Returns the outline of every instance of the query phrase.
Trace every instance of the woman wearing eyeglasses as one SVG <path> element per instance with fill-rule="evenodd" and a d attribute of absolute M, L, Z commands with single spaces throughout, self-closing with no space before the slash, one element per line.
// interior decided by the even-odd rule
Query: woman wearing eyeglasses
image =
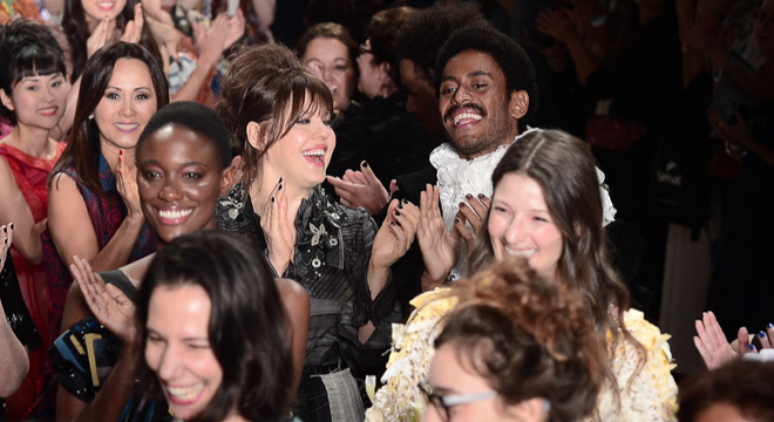
<path fill-rule="evenodd" d="M 455 310 L 446 316 L 444 329 L 434 342 L 436 351 L 428 376 L 419 386 L 429 403 L 423 421 L 428 422 L 501 421 L 539 422 L 546 421 L 575 421 L 592 413 L 607 372 L 607 357 L 604 341 L 599 337 L 586 334 L 595 331 L 589 310 L 580 296 L 565 289 L 557 282 L 537 275 L 523 258 L 509 258 L 490 270 L 479 273 L 469 281 L 458 282 L 449 293 L 459 300 Z"/>

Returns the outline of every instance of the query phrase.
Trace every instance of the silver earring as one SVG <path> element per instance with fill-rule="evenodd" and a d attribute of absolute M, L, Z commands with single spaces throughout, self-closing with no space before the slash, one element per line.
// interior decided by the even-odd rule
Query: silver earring
<path fill-rule="evenodd" d="M 89 120 L 93 120 L 94 119 L 94 115 L 92 113 L 88 118 Z"/>

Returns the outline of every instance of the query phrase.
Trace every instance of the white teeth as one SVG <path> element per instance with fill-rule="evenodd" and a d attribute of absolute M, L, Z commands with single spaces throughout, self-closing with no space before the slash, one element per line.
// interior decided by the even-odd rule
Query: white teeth
<path fill-rule="evenodd" d="M 482 116 L 477 114 L 467 113 L 462 113 L 457 115 L 454 118 L 454 124 L 457 125 L 462 119 L 466 119 L 468 118 L 473 119 L 479 122 L 482 118 Z"/>
<path fill-rule="evenodd" d="M 189 215 L 192 211 L 192 209 L 188 209 L 184 210 L 169 210 L 171 211 L 163 210 L 158 210 L 158 215 L 163 218 L 176 219 L 184 217 Z"/>
<path fill-rule="evenodd" d="M 195 385 L 184 387 L 175 387 L 167 386 L 167 390 L 169 394 L 173 396 L 177 399 L 181 401 L 185 401 L 190 400 L 197 396 L 204 386 L 203 382 Z"/>
<path fill-rule="evenodd" d="M 536 251 L 536 249 L 523 249 L 519 250 L 511 249 L 506 247 L 505 250 L 509 255 L 514 256 L 520 256 L 526 258 L 528 258 L 532 256 Z"/>
<path fill-rule="evenodd" d="M 116 127 L 122 130 L 131 130 L 135 129 L 140 126 L 139 125 L 138 123 L 115 123 Z"/>
<path fill-rule="evenodd" d="M 39 113 L 42 114 L 49 114 L 56 111 L 56 107 L 51 107 L 47 108 L 39 110 Z"/>
<path fill-rule="evenodd" d="M 319 149 L 314 149 L 316 150 L 311 150 L 305 151 L 301 154 L 304 156 L 322 156 L 325 154 L 325 150 Z"/>

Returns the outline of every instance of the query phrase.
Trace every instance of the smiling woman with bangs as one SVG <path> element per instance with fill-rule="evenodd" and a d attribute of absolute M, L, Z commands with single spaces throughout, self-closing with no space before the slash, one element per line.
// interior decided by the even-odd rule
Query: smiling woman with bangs
<path fill-rule="evenodd" d="M 304 366 L 294 411 L 304 422 L 339 420 L 363 420 L 364 408 L 356 379 L 383 370 L 382 352 L 389 346 L 391 318 L 398 318 L 390 266 L 407 251 L 413 239 L 419 211 L 412 204 L 393 201 L 389 207 L 389 215 L 380 230 L 364 209 L 353 210 L 330 201 L 321 187 L 336 141 L 329 124 L 333 107 L 331 93 L 323 82 L 309 72 L 287 48 L 278 46 L 261 46 L 243 52 L 234 59 L 224 78 L 222 99 L 217 108 L 242 151 L 244 164 L 243 179 L 220 204 L 216 221 L 217 229 L 237 232 L 254 243 L 277 275 L 296 280 L 308 291 L 311 302 L 311 319 Z"/>

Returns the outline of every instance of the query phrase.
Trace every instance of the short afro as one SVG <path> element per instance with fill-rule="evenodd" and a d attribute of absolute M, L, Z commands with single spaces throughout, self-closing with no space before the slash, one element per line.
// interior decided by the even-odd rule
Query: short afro
<path fill-rule="evenodd" d="M 151 119 L 141 134 L 137 144 L 136 149 L 138 157 L 145 140 L 156 132 L 167 125 L 178 125 L 186 128 L 208 139 L 216 148 L 223 170 L 231 165 L 232 153 L 230 134 L 222 119 L 213 109 L 198 103 L 183 101 L 172 103 L 161 108 Z"/>
<path fill-rule="evenodd" d="M 489 26 L 476 4 L 468 3 L 460 3 L 449 5 L 444 5 L 439 2 L 428 8 L 417 11 L 407 18 L 398 34 L 397 43 L 397 53 L 400 58 L 409 60 L 414 63 L 417 76 L 431 83 L 434 81 L 433 71 L 437 55 L 444 43 L 455 30 L 470 26 Z"/>
<path fill-rule="evenodd" d="M 443 46 L 438 54 L 434 72 L 434 86 L 437 92 L 440 85 L 441 76 L 446 63 L 453 57 L 466 50 L 475 50 L 489 54 L 499 65 L 505 77 L 508 94 L 518 90 L 525 90 L 529 97 L 529 107 L 526 114 L 519 121 L 519 132 L 526 130 L 526 125 L 533 119 L 537 109 L 537 88 L 535 71 L 531 61 L 524 49 L 515 40 L 491 27 L 472 26 L 455 31 Z"/>

